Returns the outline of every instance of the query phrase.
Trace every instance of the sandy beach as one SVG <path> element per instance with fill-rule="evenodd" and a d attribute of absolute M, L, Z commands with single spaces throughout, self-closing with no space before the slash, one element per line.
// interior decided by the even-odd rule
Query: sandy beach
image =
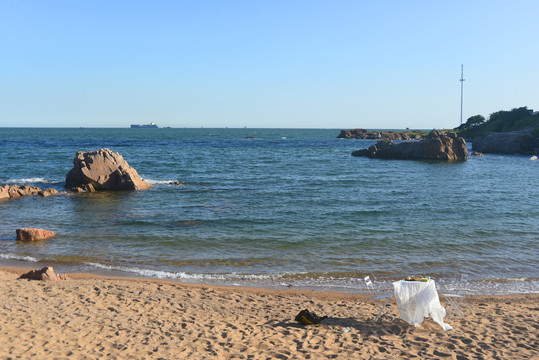
<path fill-rule="evenodd" d="M 530 359 L 539 357 L 539 294 L 468 297 L 463 311 L 468 321 L 455 318 L 448 322 L 455 328 L 446 332 L 429 318 L 417 328 L 402 321 L 372 323 L 377 311 L 366 295 L 343 293 L 317 292 L 305 290 L 277 290 L 253 288 L 237 288 L 187 284 L 158 280 L 111 278 L 88 274 L 69 274 L 70 280 L 52 282 L 19 280 L 18 276 L 29 269 L 1 268 L 0 275 L 2 286 L 0 293 L 0 359 L 410 359 Z M 322 324 L 305 327 L 295 322 L 294 317 L 303 308 L 328 317 Z M 397 310 L 394 301 L 389 307 L 396 316 Z"/>

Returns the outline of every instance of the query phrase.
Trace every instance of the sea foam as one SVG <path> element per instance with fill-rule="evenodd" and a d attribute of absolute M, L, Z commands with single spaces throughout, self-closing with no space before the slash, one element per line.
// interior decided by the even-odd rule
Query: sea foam
<path fill-rule="evenodd" d="M 12 254 L 6 253 L 8 254 L 1 254 L 0 252 L 0 259 L 11 260 L 15 260 L 31 262 L 38 262 L 39 260 L 33 257 L 29 256 L 27 256 Z"/>
<path fill-rule="evenodd" d="M 158 180 L 145 178 L 144 180 L 152 185 L 171 185 L 169 184 L 179 181 L 177 180 Z"/>
<path fill-rule="evenodd" d="M 10 179 L 6 181 L 6 183 L 11 184 L 27 184 L 40 183 L 44 183 L 48 184 L 50 183 L 54 183 L 55 181 L 50 180 L 43 178 L 38 177 L 34 177 L 32 178 Z"/>
<path fill-rule="evenodd" d="M 283 276 L 280 274 L 246 274 L 230 273 L 224 274 L 206 273 L 208 274 L 198 273 L 172 272 L 159 270 L 145 269 L 134 267 L 124 266 L 106 265 L 98 263 L 89 262 L 84 265 L 96 268 L 111 271 L 130 273 L 145 277 L 165 279 L 197 280 L 217 281 L 236 280 L 262 280 L 273 279 Z"/>

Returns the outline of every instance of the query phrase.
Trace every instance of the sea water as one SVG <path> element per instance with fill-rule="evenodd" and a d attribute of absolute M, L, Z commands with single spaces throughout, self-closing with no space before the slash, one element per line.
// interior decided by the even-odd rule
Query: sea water
<path fill-rule="evenodd" d="M 71 169 L 76 152 L 108 148 L 121 154 L 153 188 L 145 191 L 104 193 L 64 193 L 48 198 L 28 197 L 0 202 L 0 265 L 18 265 L 36 268 L 42 265 L 53 265 L 57 271 L 83 271 L 234 285 L 305 288 L 326 290 L 361 291 L 363 277 L 370 274 L 384 286 L 407 275 L 430 275 L 442 289 L 454 287 L 461 273 L 468 274 L 472 291 L 480 294 L 538 292 L 539 224 L 539 163 L 525 156 L 487 155 L 454 163 L 427 161 L 379 160 L 351 156 L 352 151 L 369 147 L 375 141 L 338 139 L 339 129 L 62 129 L 0 128 L 0 184 L 28 184 L 63 191 L 66 173 Z M 31 243 L 15 241 L 15 228 L 38 227 L 55 231 L 58 235 L 46 241 Z"/>

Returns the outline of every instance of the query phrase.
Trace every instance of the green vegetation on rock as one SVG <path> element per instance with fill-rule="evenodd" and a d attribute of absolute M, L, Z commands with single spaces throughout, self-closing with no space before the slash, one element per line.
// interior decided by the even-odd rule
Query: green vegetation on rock
<path fill-rule="evenodd" d="M 481 115 L 476 115 L 469 118 L 466 123 L 456 128 L 455 131 L 462 137 L 467 138 L 471 138 L 484 135 L 491 132 L 502 132 L 523 131 L 527 130 L 536 137 L 539 137 L 539 113 L 533 113 L 533 110 L 526 107 L 515 108 L 510 111 L 499 111 L 490 115 L 489 120 L 485 121 L 485 118 Z"/>
<path fill-rule="evenodd" d="M 396 133 L 403 134 L 410 134 L 414 135 L 419 136 L 422 138 L 427 136 L 429 132 L 430 131 L 415 130 L 411 131 L 409 130 L 406 130 L 402 131 L 396 131 Z"/>

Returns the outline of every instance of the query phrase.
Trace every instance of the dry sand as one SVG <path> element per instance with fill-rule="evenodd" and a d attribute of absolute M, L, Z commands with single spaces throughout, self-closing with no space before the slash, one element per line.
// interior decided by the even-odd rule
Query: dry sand
<path fill-rule="evenodd" d="M 18 276 L 27 269 L 1 268 L 0 273 L 0 359 L 412 359 L 539 359 L 538 321 L 539 317 L 539 294 L 511 296 L 477 296 L 467 298 L 463 311 L 468 321 L 455 318 L 448 322 L 455 328 L 446 332 L 429 318 L 416 328 L 398 319 L 393 325 L 386 321 L 372 322 L 377 312 L 374 306 L 365 295 L 306 291 L 233 288 L 150 280 L 106 278 L 85 274 L 70 274 L 72 280 L 53 282 L 18 280 Z M 320 325 L 303 327 L 294 321 L 295 315 L 304 308 L 329 317 Z M 390 307 L 395 315 L 397 306 L 393 302 Z"/>

